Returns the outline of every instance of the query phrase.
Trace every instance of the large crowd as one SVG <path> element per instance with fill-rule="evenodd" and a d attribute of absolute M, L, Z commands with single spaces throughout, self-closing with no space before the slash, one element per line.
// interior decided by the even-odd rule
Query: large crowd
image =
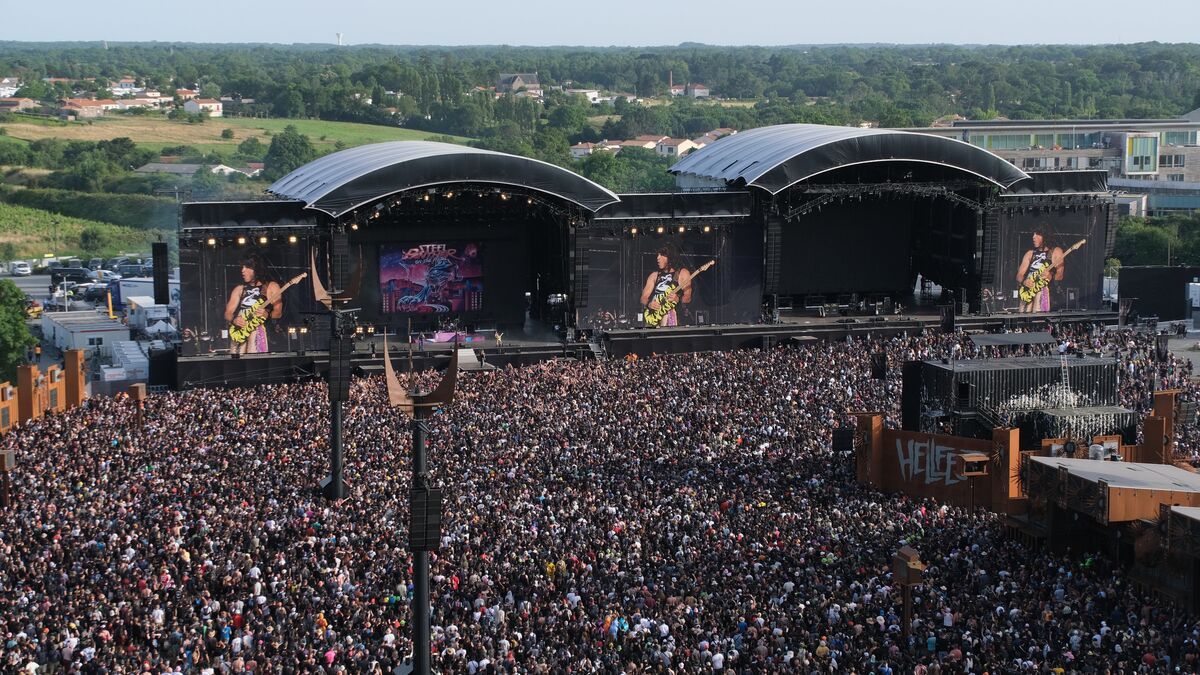
<path fill-rule="evenodd" d="M 817 343 L 791 347 L 594 362 L 557 361 L 464 376 L 453 404 L 432 416 L 429 448 L 431 479 L 447 489 L 441 546 L 432 561 L 432 666 L 440 673 L 947 673 L 1192 671 L 1200 666 L 1200 619 L 1139 592 L 1104 556 L 1029 548 L 1004 536 L 996 515 L 873 491 L 855 484 L 852 458 L 831 451 L 831 432 L 858 410 L 883 410 L 896 425 L 900 392 L 899 363 L 908 358 L 997 358 L 959 334 Z M 327 471 L 327 400 L 323 383 L 155 394 L 138 420 L 127 397 L 89 399 L 81 408 L 42 418 L 0 437 L 0 448 L 19 450 L 12 509 L 0 513 L 0 667 L 4 672 L 137 673 L 390 673 L 410 659 L 411 560 L 407 547 L 410 432 L 377 378 L 356 380 L 345 416 L 348 500 L 329 504 L 311 489 Z M 1081 326 L 1060 329 L 1060 344 L 1025 351 L 1096 350 L 1120 359 L 1124 403 L 1145 411 L 1152 386 L 1177 385 L 1194 395 L 1189 363 L 1154 359 L 1153 336 Z M 904 543 L 915 547 L 930 567 L 916 591 L 910 635 L 906 640 L 889 558 Z M 872 380 L 869 353 L 886 349 L 893 366 L 887 380 Z M 1185 456 L 1199 447 L 1193 433 L 1180 444 Z"/>

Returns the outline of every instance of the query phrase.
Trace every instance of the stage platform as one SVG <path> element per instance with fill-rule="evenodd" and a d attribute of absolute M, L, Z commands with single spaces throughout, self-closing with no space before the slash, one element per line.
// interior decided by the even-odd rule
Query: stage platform
<path fill-rule="evenodd" d="M 822 317 L 782 314 L 779 323 L 708 326 L 687 326 L 656 328 L 619 328 L 597 331 L 607 355 L 617 357 L 633 354 L 644 356 L 655 354 L 752 348 L 767 348 L 793 341 L 809 339 L 844 339 L 848 336 L 889 336 L 917 333 L 928 328 L 937 329 L 940 325 L 940 316 L 932 312 L 889 316 Z M 956 328 L 969 331 L 989 331 L 1021 329 L 1043 330 L 1048 323 L 1066 323 L 1084 321 L 1117 323 L 1118 313 L 1107 311 L 1069 311 L 1048 313 L 975 315 L 955 317 Z"/>
<path fill-rule="evenodd" d="M 457 346 L 475 350 L 484 363 L 498 367 L 526 365 L 557 358 L 585 360 L 599 357 L 619 358 L 634 354 L 642 357 L 663 354 L 771 347 L 814 340 L 843 340 L 848 336 L 887 336 L 917 333 L 927 328 L 937 329 L 941 321 L 935 314 L 882 317 L 782 317 L 780 323 L 595 330 L 590 336 L 564 342 L 548 335 L 509 334 L 498 344 L 494 337 Z M 275 383 L 326 377 L 329 360 L 325 351 L 311 349 L 306 351 L 233 357 L 226 352 L 177 357 L 172 375 L 156 380 L 181 389 Z M 957 328 L 984 331 L 1045 328 L 1047 323 L 1089 321 L 1116 323 L 1116 312 L 1067 312 L 957 317 Z M 401 341 L 388 344 L 396 370 L 435 368 L 444 366 L 456 344 L 452 342 L 414 345 Z M 351 364 L 359 375 L 381 374 L 383 338 L 379 335 L 357 341 Z"/>

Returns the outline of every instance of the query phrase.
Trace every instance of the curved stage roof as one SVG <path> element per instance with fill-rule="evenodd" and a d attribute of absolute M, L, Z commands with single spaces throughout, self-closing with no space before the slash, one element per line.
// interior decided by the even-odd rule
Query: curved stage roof
<path fill-rule="evenodd" d="M 278 196 L 304 202 L 307 208 L 316 209 L 337 217 L 382 197 L 406 190 L 450 183 L 473 182 L 510 185 L 542 192 L 574 203 L 593 212 L 607 204 L 619 201 L 617 195 L 596 183 L 570 171 L 542 161 L 497 152 L 451 144 L 425 141 L 395 141 L 355 147 L 324 156 L 297 169 L 273 183 L 267 191 Z"/>
<path fill-rule="evenodd" d="M 669 170 L 675 174 L 689 174 L 735 186 L 756 186 L 775 194 L 797 183 L 834 169 L 872 162 L 903 161 L 937 164 L 969 173 L 1005 189 L 1029 176 L 1008 162 L 985 150 L 958 140 L 913 132 L 806 124 L 790 124 L 757 128 L 726 137 L 711 145 L 687 155 Z"/>

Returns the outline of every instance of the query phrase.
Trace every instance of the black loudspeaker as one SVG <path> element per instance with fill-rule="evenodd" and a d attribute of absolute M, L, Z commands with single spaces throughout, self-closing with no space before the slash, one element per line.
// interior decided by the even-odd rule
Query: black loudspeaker
<path fill-rule="evenodd" d="M 699 310 L 695 312 L 695 325 L 701 326 L 709 324 L 709 320 L 708 313 L 703 310 Z"/>
<path fill-rule="evenodd" d="M 762 350 L 768 350 L 772 349 L 775 345 L 775 340 L 776 336 L 772 335 L 761 335 L 762 343 Z"/>
<path fill-rule="evenodd" d="M 918 361 L 908 361 L 903 364 L 902 371 L 901 417 L 902 431 L 920 431 L 922 372 L 922 363 Z"/>
<path fill-rule="evenodd" d="M 854 430 L 849 428 L 835 428 L 832 433 L 832 450 L 837 453 L 852 452 L 853 446 Z"/>
<path fill-rule="evenodd" d="M 945 304 L 939 306 L 940 316 L 940 324 L 942 333 L 953 333 L 955 330 L 955 308 L 953 304 Z"/>
<path fill-rule="evenodd" d="M 330 401 L 349 401 L 349 387 L 351 375 L 351 356 L 353 344 L 352 340 L 344 338 L 331 338 L 330 343 L 329 391 Z"/>
<path fill-rule="evenodd" d="M 415 488 L 410 491 L 410 514 L 409 547 L 411 551 L 436 551 L 439 547 L 443 496 L 441 488 Z"/>
<path fill-rule="evenodd" d="M 169 258 L 168 247 L 165 242 L 154 242 L 152 246 L 153 270 L 153 293 L 155 305 L 170 305 L 169 270 Z"/>
<path fill-rule="evenodd" d="M 173 389 L 177 387 L 177 353 L 175 348 L 155 350 L 149 351 L 149 367 L 148 384 L 152 386 L 166 386 Z"/>
<path fill-rule="evenodd" d="M 971 408 L 974 390 L 974 384 L 959 380 L 956 384 L 956 409 L 963 410 Z"/>
<path fill-rule="evenodd" d="M 888 358 L 886 352 L 876 352 L 871 355 L 871 361 L 872 379 L 879 380 L 886 380 L 888 372 Z"/>
<path fill-rule="evenodd" d="M 883 299 L 882 308 L 882 312 L 886 315 L 890 315 L 894 313 L 894 306 L 893 301 L 891 297 L 887 297 Z"/>
<path fill-rule="evenodd" d="M 1159 361 L 1167 361 L 1170 353 L 1169 346 L 1169 342 L 1170 336 L 1166 334 L 1161 334 L 1156 336 L 1156 356 Z"/>

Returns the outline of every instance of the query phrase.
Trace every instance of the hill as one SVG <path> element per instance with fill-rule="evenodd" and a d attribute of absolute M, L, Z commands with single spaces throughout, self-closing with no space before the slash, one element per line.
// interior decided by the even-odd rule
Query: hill
<path fill-rule="evenodd" d="M 28 259 L 50 254 L 58 256 L 109 257 L 123 252 L 148 249 L 151 242 L 157 241 L 160 235 L 168 239 L 173 238 L 173 233 L 163 230 L 136 228 L 66 216 L 48 211 L 9 204 L 0 202 L 0 259 Z M 86 229 L 94 243 L 92 250 L 86 250 L 81 243 L 81 235 Z"/>

